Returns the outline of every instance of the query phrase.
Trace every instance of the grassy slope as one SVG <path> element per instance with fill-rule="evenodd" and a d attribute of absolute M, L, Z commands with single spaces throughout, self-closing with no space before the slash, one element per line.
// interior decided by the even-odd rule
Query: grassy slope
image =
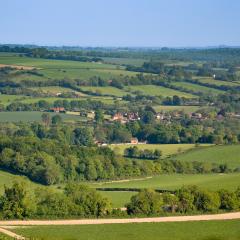
<path fill-rule="evenodd" d="M 135 86 L 131 86 L 126 88 L 129 89 L 133 92 L 135 91 L 139 91 L 143 93 L 143 94 L 155 96 L 164 96 L 162 97 L 172 96 L 176 95 L 188 98 L 193 98 L 197 97 L 191 94 L 186 93 L 179 91 L 168 88 L 162 87 L 163 86 L 145 85 L 137 85 Z"/>
<path fill-rule="evenodd" d="M 67 226 L 46 226 L 22 228 L 12 230 L 27 237 L 38 237 L 39 239 L 50 240 L 79 240 L 83 239 L 94 240 L 146 240 L 184 240 L 188 239 L 201 240 L 235 240 L 240 239 L 240 220 L 231 220 L 227 221 L 207 221 L 171 223 L 154 223 L 122 224 L 100 225 Z"/>
<path fill-rule="evenodd" d="M 0 122 L 17 122 L 21 121 L 26 122 L 36 121 L 40 122 L 41 120 L 41 115 L 44 113 L 42 112 L 0 112 Z M 74 115 L 60 114 L 61 118 L 62 116 L 63 121 L 81 121 L 85 119 L 81 117 Z M 49 113 L 51 117 L 55 115 L 57 115 L 57 113 Z"/>
<path fill-rule="evenodd" d="M 132 196 L 138 194 L 135 192 L 130 192 L 112 191 L 99 191 L 100 194 L 105 197 L 112 201 L 112 207 L 115 208 L 120 208 L 124 207 L 126 203 L 130 202 L 130 200 Z"/>
<path fill-rule="evenodd" d="M 208 162 L 220 164 L 228 164 L 228 166 L 233 168 L 240 167 L 240 145 L 230 145 L 226 146 L 211 146 L 213 147 L 195 149 L 179 155 L 175 158 L 183 161 L 193 161 Z"/>
<path fill-rule="evenodd" d="M 27 177 L 23 176 L 16 175 L 0 170 L 0 193 L 1 195 L 4 190 L 4 185 L 8 186 L 12 184 L 14 181 L 23 182 L 24 182 L 25 186 L 26 186 L 30 189 L 33 189 L 37 187 L 41 186 L 41 185 L 31 182 Z"/>
<path fill-rule="evenodd" d="M 140 145 L 135 145 L 140 149 L 146 149 L 153 150 L 157 149 L 162 151 L 163 157 L 166 157 L 171 155 L 176 154 L 180 152 L 183 152 L 190 149 L 195 148 L 195 144 L 138 144 Z M 109 145 L 109 147 L 119 154 L 123 155 L 125 149 L 132 146 L 133 145 L 125 144 L 120 144 L 118 145 Z M 209 146 L 209 144 L 204 144 L 200 146 Z"/>
<path fill-rule="evenodd" d="M 190 113 L 195 112 L 200 109 L 202 108 L 199 106 L 169 106 L 159 105 L 157 106 L 153 106 L 153 107 L 157 112 L 164 111 L 175 111 L 175 110 L 179 111 L 183 111 L 187 113 Z"/>
<path fill-rule="evenodd" d="M 95 76 L 99 76 L 103 78 L 110 79 L 115 76 L 124 75 L 134 76 L 137 73 L 133 72 L 125 71 L 123 67 L 119 67 L 115 65 L 109 64 L 104 64 L 84 62 L 73 61 L 53 60 L 42 59 L 34 58 L 21 57 L 10 55 L 5 55 L 3 52 L 0 56 L 0 63 L 3 64 L 15 65 L 30 66 L 38 68 L 40 73 L 44 74 L 43 77 L 28 75 L 30 76 L 21 75 L 13 79 L 16 81 L 20 81 L 25 79 L 29 77 L 29 79 L 47 80 L 50 78 L 58 78 L 62 79 L 66 77 L 67 78 L 89 78 Z"/>
<path fill-rule="evenodd" d="M 220 94 L 225 92 L 217 89 L 216 89 L 203 86 L 196 84 L 194 84 L 186 82 L 174 82 L 173 85 L 180 87 L 182 87 L 186 89 L 191 90 L 195 92 L 199 92 L 207 94 L 207 93 L 216 94 Z"/>
<path fill-rule="evenodd" d="M 185 185 L 196 185 L 208 189 L 215 190 L 223 188 L 230 189 L 235 189 L 240 186 L 240 173 L 234 173 L 230 174 L 168 174 L 170 175 L 165 174 L 158 176 L 154 176 L 153 178 L 138 180 L 131 180 L 123 182 L 116 182 L 100 183 L 94 184 L 96 183 L 91 183 L 91 187 L 112 188 L 148 188 L 159 189 L 174 190 L 179 188 Z"/>
<path fill-rule="evenodd" d="M 199 76 L 193 78 L 199 81 L 199 82 L 213 84 L 217 86 L 239 86 L 239 84 L 232 82 L 224 81 L 216 80 L 212 78 L 208 77 L 197 77 Z"/>
<path fill-rule="evenodd" d="M 94 93 L 98 92 L 102 94 L 111 95 L 118 96 L 116 97 L 121 97 L 127 94 L 128 93 L 123 90 L 113 87 L 79 87 L 83 90 L 86 91 L 90 91 Z"/>

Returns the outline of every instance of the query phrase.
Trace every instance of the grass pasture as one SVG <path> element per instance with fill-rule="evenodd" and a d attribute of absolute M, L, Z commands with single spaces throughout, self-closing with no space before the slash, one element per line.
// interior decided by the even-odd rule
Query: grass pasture
<path fill-rule="evenodd" d="M 89 91 L 95 93 L 97 93 L 105 95 L 112 95 L 117 97 L 121 97 L 127 94 L 128 93 L 123 90 L 113 87 L 108 86 L 104 87 L 99 87 L 81 86 L 80 88 L 85 91 Z"/>
<path fill-rule="evenodd" d="M 43 112 L 0 112 L 0 122 L 21 122 L 19 121 L 26 122 L 33 122 L 35 121 L 40 122 L 41 120 L 41 114 L 42 116 Z M 83 121 L 84 119 L 82 117 L 74 115 L 62 114 L 59 115 L 62 117 L 63 121 L 69 122 L 78 121 Z M 55 115 L 57 115 L 57 113 L 49 113 L 51 117 Z"/>
<path fill-rule="evenodd" d="M 83 79 L 88 79 L 92 77 L 97 76 L 101 77 L 105 79 L 110 79 L 122 75 L 126 75 L 133 76 L 137 74 L 134 72 L 126 71 L 123 67 L 117 66 L 113 64 L 100 63 L 84 62 L 74 61 L 54 60 L 42 59 L 38 58 L 20 57 L 15 55 L 11 55 L 0 53 L 0 64 L 13 65 L 21 65 L 19 66 L 38 68 L 39 73 L 43 74 L 43 76 L 21 75 L 16 76 L 11 80 L 17 81 L 21 81 L 25 79 L 39 80 L 58 79 L 62 79 L 67 78 L 74 79 L 78 78 Z"/>
<path fill-rule="evenodd" d="M 11 229 L 15 232 L 29 238 L 48 240 L 113 240 L 157 240 L 184 240 L 188 239 L 201 240 L 240 240 L 240 220 L 226 220 L 224 221 L 207 221 L 185 222 L 157 223 L 141 223 L 119 224 L 88 225 L 74 226 L 40 226 Z"/>
<path fill-rule="evenodd" d="M 164 111 L 168 112 L 175 111 L 183 111 L 187 113 L 190 113 L 195 112 L 203 107 L 197 106 L 172 106 L 158 105 L 153 107 L 156 112 Z"/>
<path fill-rule="evenodd" d="M 211 84 L 218 86 L 227 86 L 234 87 L 239 86 L 239 84 L 234 82 L 226 81 L 217 80 L 209 77 L 194 77 L 194 79 L 202 83 L 206 83 Z"/>
<path fill-rule="evenodd" d="M 27 188 L 29 189 L 33 189 L 41 185 L 35 183 L 29 180 L 27 177 L 13 174 L 7 172 L 2 170 L 0 170 L 0 194 L 2 194 L 4 190 L 4 185 L 8 186 L 12 184 L 12 183 L 16 181 L 19 182 L 23 182 L 25 186 L 29 187 Z"/>
<path fill-rule="evenodd" d="M 223 146 L 212 146 L 207 148 L 203 148 L 193 149 L 185 153 L 176 156 L 176 159 L 183 161 L 190 161 L 207 162 L 219 164 L 226 164 L 230 167 L 233 168 L 240 167 L 240 145 L 225 145 Z"/>
<path fill-rule="evenodd" d="M 124 154 L 124 150 L 129 147 L 136 146 L 141 150 L 146 149 L 153 150 L 157 149 L 162 151 L 162 155 L 163 157 L 167 157 L 178 153 L 184 152 L 191 149 L 196 147 L 195 144 L 140 144 L 136 145 L 124 144 L 113 144 L 108 146 L 117 153 L 121 155 L 122 155 Z M 205 147 L 210 146 L 210 144 L 203 144 L 200 146 Z"/>
<path fill-rule="evenodd" d="M 195 98 L 195 96 L 191 94 L 186 93 L 172 89 L 160 86 L 150 85 L 138 85 L 134 86 L 130 86 L 125 88 L 128 90 L 129 90 L 134 93 L 135 91 L 141 92 L 145 95 L 156 96 L 161 96 L 166 97 L 171 96 L 169 97 L 176 95 L 181 97 L 190 98 Z"/>
<path fill-rule="evenodd" d="M 113 182 L 91 183 L 90 185 L 95 188 L 141 188 L 139 189 L 148 188 L 156 189 L 175 190 L 180 188 L 184 185 L 196 185 L 205 189 L 218 190 L 223 188 L 233 190 L 240 186 L 240 173 L 230 173 L 228 174 L 164 174 L 150 178 L 134 179 L 126 181 Z"/>
<path fill-rule="evenodd" d="M 123 208 L 126 203 L 130 202 L 130 200 L 133 195 L 136 195 L 136 192 L 118 191 L 99 191 L 100 194 L 105 197 L 109 199 L 112 203 L 112 207 L 115 208 Z"/>
<path fill-rule="evenodd" d="M 183 87 L 185 89 L 186 89 L 196 92 L 196 93 L 199 92 L 206 94 L 216 94 L 214 95 L 220 94 L 225 92 L 217 89 L 216 89 L 203 86 L 196 84 L 185 82 L 174 82 L 173 84 L 174 86 Z"/>
<path fill-rule="evenodd" d="M 89 96 L 80 92 L 78 92 L 69 88 L 62 87 L 56 86 L 49 86 L 47 87 L 35 87 L 29 88 L 35 91 L 40 91 L 46 93 L 55 94 L 59 93 L 74 92 L 78 94 L 80 96 Z"/>

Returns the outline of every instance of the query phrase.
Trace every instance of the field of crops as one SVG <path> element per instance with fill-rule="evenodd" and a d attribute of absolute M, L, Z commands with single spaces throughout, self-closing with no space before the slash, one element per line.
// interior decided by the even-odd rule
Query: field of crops
<path fill-rule="evenodd" d="M 146 95 L 155 96 L 162 96 L 164 97 L 177 95 L 177 96 L 189 98 L 194 98 L 195 96 L 191 94 L 186 93 L 168 88 L 163 87 L 161 86 L 147 85 L 141 86 L 143 85 L 135 85 L 137 86 L 133 86 L 127 87 L 127 89 L 134 93 L 135 91 L 140 92 Z"/>
<path fill-rule="evenodd" d="M 139 145 L 134 145 L 136 146 L 141 150 L 146 149 L 153 150 L 157 149 L 162 151 L 162 156 L 165 157 L 179 153 L 184 152 L 188 150 L 196 147 L 196 145 L 194 144 L 137 144 Z M 124 150 L 129 147 L 132 147 L 132 145 L 126 144 L 113 144 L 108 146 L 115 151 L 117 153 L 122 155 L 124 154 Z M 209 144 L 202 144 L 201 146 L 203 147 L 207 147 L 211 145 Z"/>
<path fill-rule="evenodd" d="M 11 229 L 13 231 L 26 237 L 29 237 L 47 240 L 99 240 L 127 240 L 125 239 L 134 240 L 184 240 L 188 239 L 201 240 L 239 240 L 240 234 L 240 220 L 229 220 L 227 221 L 208 221 L 164 223 L 147 223 L 115 224 L 92 225 L 70 226 L 43 226 Z"/>
<path fill-rule="evenodd" d="M 183 161 L 193 161 L 206 162 L 221 164 L 227 164 L 229 167 L 234 168 L 240 167 L 240 146 L 238 145 L 227 145 L 223 146 L 214 146 L 206 148 L 201 148 L 195 149 L 179 155 L 175 158 Z"/>

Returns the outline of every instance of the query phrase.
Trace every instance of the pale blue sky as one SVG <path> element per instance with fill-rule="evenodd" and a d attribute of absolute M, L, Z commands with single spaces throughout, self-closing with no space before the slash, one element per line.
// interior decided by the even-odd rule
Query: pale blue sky
<path fill-rule="evenodd" d="M 171 47 L 176 46 L 209 46 L 225 44 L 228 45 L 240 45 L 240 0 L 0 0 L 0 43 L 19 43 L 49 45 L 68 45 L 91 46 L 153 46 L 158 47 L 167 46 Z"/>

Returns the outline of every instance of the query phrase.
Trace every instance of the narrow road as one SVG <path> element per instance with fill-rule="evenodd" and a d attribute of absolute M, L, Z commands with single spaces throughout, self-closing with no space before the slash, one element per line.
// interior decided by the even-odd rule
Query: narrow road
<path fill-rule="evenodd" d="M 219 220 L 221 220 L 240 219 L 240 212 L 231 212 L 233 213 L 213 214 L 205 215 L 183 216 L 158 217 L 148 218 L 140 218 L 118 219 L 91 219 L 69 220 L 22 220 L 4 221 L 0 221 L 0 226 L 4 228 L 4 226 L 26 226 L 49 225 L 80 225 L 103 224 L 117 224 L 134 223 L 143 223 L 166 222 L 175 222 L 196 221 Z"/>

